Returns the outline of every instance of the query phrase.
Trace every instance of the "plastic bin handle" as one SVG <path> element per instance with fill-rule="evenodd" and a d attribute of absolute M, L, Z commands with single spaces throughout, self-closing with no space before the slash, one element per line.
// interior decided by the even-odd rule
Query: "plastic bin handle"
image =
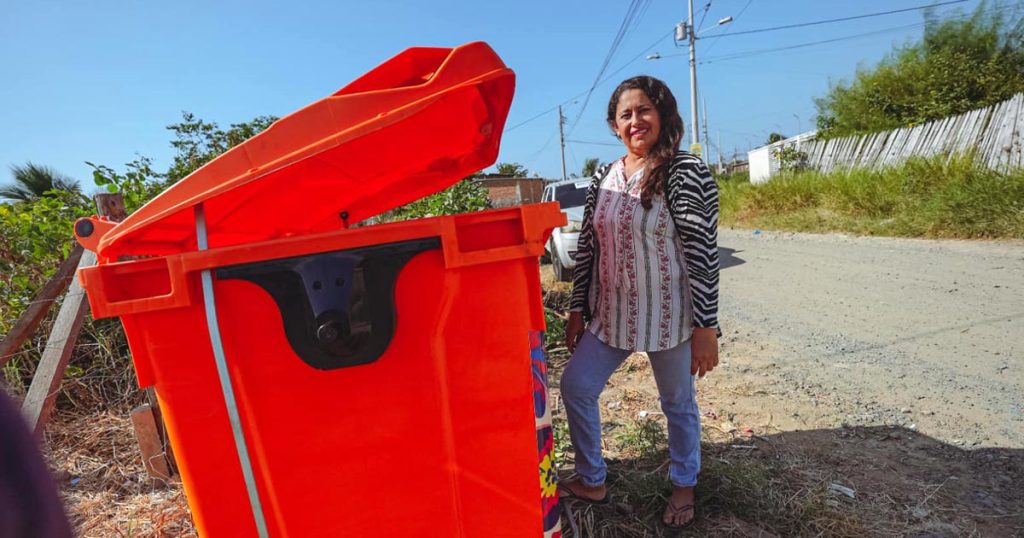
<path fill-rule="evenodd" d="M 526 258 L 543 256 L 544 244 L 554 227 L 566 225 L 567 221 L 565 214 L 561 212 L 557 203 L 545 203 L 520 206 L 506 209 L 458 215 L 441 223 L 442 245 L 446 267 L 454 268 Z"/>

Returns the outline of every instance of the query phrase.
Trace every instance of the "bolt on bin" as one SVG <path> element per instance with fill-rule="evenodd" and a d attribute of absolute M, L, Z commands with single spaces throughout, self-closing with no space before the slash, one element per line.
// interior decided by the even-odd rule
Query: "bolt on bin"
<path fill-rule="evenodd" d="M 514 90 L 514 74 L 485 43 L 472 43 L 454 48 L 411 48 L 329 96 L 280 119 L 265 131 L 210 162 L 116 225 L 94 217 L 76 223 L 78 242 L 97 253 L 99 264 L 79 273 L 95 318 L 119 317 L 127 335 L 140 385 L 155 387 L 197 530 L 203 536 L 558 537 L 558 512 L 542 336 L 544 320 L 537 260 L 553 228 L 566 222 L 557 205 L 550 203 L 369 226 L 352 225 L 447 187 L 494 162 Z"/>

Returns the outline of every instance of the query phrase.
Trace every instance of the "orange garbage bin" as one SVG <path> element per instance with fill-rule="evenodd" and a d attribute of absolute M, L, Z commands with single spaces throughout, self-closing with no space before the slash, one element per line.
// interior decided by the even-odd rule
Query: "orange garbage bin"
<path fill-rule="evenodd" d="M 558 514 L 542 342 L 544 321 L 537 260 L 552 229 L 566 222 L 555 203 L 358 227 L 360 221 L 440 190 L 494 162 L 513 93 L 514 75 L 485 43 L 473 43 L 452 49 L 416 48 L 407 50 L 333 94 L 275 122 L 269 129 L 208 163 L 117 225 L 95 217 L 76 222 L 77 240 L 98 254 L 99 264 L 79 273 L 95 317 L 121 317 L 141 387 L 155 387 L 195 523 L 201 536 L 557 537 Z"/>

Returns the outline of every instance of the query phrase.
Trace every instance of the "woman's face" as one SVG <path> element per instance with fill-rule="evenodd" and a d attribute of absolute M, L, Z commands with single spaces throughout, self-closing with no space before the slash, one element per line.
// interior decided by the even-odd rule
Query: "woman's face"
<path fill-rule="evenodd" d="M 630 153 L 643 156 L 657 143 L 660 132 L 660 117 L 654 104 L 642 90 L 636 89 L 625 90 L 621 95 L 616 106 L 615 125 L 615 132 L 623 142 Z"/>

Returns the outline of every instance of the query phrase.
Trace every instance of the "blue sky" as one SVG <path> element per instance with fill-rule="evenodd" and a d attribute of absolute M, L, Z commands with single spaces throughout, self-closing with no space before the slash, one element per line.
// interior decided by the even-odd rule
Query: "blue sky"
<path fill-rule="evenodd" d="M 90 185 L 91 170 L 85 160 L 119 168 L 138 154 L 153 157 L 159 170 L 168 167 L 172 153 L 165 125 L 178 121 L 183 110 L 225 126 L 261 115 L 283 115 L 327 95 L 408 46 L 453 46 L 478 39 L 488 42 L 517 74 L 517 90 L 507 126 L 512 127 L 590 88 L 630 2 L 598 0 L 488 2 L 478 3 L 447 1 L 202 2 L 187 0 L 172 2 L 43 2 L 6 2 L 0 10 L 0 61 L 6 74 L 0 92 L 0 183 L 9 180 L 8 166 L 29 161 L 49 165 Z M 920 6 L 927 0 L 712 0 L 704 26 L 732 14 L 734 23 L 707 32 L 698 45 L 699 73 L 700 93 L 707 100 L 709 134 L 728 153 L 756 147 L 774 130 L 790 135 L 814 127 L 814 97 L 824 94 L 830 82 L 851 77 L 857 66 L 874 64 L 897 44 L 921 37 L 924 12 L 918 11 L 794 29 L 715 38 L 719 34 Z M 648 74 L 664 79 L 674 91 L 689 131 L 689 78 L 685 48 L 676 48 L 669 36 L 675 24 L 686 17 L 685 0 L 652 0 L 643 18 L 632 27 L 607 70 L 624 69 L 596 89 L 581 116 L 582 99 L 564 105 L 569 122 L 567 169 L 577 172 L 587 156 L 611 161 L 622 153 L 604 124 L 604 110 L 615 83 L 631 75 Z M 499 161 L 518 162 L 545 177 L 561 177 L 556 113 L 552 112 L 505 132 Z M 728 59 L 730 55 L 867 33 L 863 37 L 784 51 Z M 969 0 L 937 11 L 972 10 L 980 0 Z M 698 22 L 708 1 L 695 0 Z M 654 62 L 644 58 L 655 51 L 665 57 Z"/>

